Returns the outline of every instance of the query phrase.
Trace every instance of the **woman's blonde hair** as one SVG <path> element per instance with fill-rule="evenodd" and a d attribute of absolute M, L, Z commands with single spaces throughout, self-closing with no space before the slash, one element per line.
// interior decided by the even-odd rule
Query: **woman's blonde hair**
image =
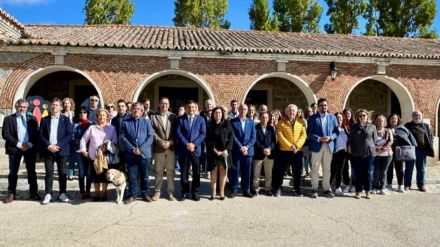
<path fill-rule="evenodd" d="M 107 118 L 109 117 L 109 113 L 106 109 L 102 108 L 99 108 L 96 112 L 96 117 L 98 117 L 98 115 L 102 112 L 104 112 L 106 114 Z"/>
<path fill-rule="evenodd" d="M 358 109 L 355 114 L 355 118 L 357 123 L 359 123 L 359 116 L 361 112 L 362 114 L 362 112 L 366 114 L 367 118 L 367 123 L 371 123 L 371 112 L 370 112 L 365 109 Z"/>
<path fill-rule="evenodd" d="M 376 127 L 377 125 L 379 120 L 383 120 L 385 123 L 386 124 L 382 127 L 386 127 L 387 125 L 387 120 L 385 116 L 384 115 L 380 115 L 376 117 L 375 122 Z"/>
<path fill-rule="evenodd" d="M 71 107 L 71 111 L 75 111 L 75 104 L 73 99 L 68 97 L 67 97 L 62 100 L 62 104 L 61 104 L 63 108 L 64 102 L 69 101 L 70 101 Z M 64 112 L 64 109 L 63 110 Z"/>

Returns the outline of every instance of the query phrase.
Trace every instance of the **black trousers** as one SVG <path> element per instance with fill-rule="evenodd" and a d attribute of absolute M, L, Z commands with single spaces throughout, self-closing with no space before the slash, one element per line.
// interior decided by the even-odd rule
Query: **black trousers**
<path fill-rule="evenodd" d="M 388 167 L 387 174 L 387 183 L 388 185 L 392 185 L 393 175 L 393 166 L 395 170 L 398 183 L 398 185 L 403 185 L 403 181 L 404 171 L 403 162 L 401 161 L 396 161 L 393 155 L 393 159 L 391 162 Z"/>
<path fill-rule="evenodd" d="M 196 157 L 193 152 L 183 157 L 178 157 L 179 162 L 181 170 L 181 181 L 180 179 L 182 190 L 182 195 L 187 194 L 191 192 L 194 193 L 198 193 L 200 185 L 200 157 Z M 189 179 L 189 171 L 191 165 L 192 167 L 192 185 L 190 190 Z"/>
<path fill-rule="evenodd" d="M 342 175 L 343 181 L 345 185 L 349 185 L 350 183 L 349 165 L 350 157 L 351 157 L 349 153 L 347 152 L 346 151 L 346 155 L 342 172 Z"/>
<path fill-rule="evenodd" d="M 346 151 L 344 150 L 339 150 L 339 151 L 333 154 L 333 156 L 331 164 L 331 168 L 330 185 L 335 181 L 335 185 L 337 189 L 338 188 L 341 187 L 342 179 L 342 173 L 344 169 L 346 161 Z"/>
<path fill-rule="evenodd" d="M 290 151 L 284 151 L 278 150 L 275 158 L 273 171 L 272 178 L 272 186 L 274 193 L 281 189 L 283 181 L 284 173 L 289 164 L 291 164 L 293 173 L 294 190 L 297 192 L 301 191 L 300 187 L 301 181 L 301 175 L 303 167 L 302 161 L 303 153 L 301 152 L 294 153 Z"/>
<path fill-rule="evenodd" d="M 23 156 L 26 167 L 27 173 L 27 177 L 30 191 L 30 195 L 37 194 L 38 189 L 36 173 L 35 168 L 36 157 L 36 153 L 34 149 L 25 152 L 18 150 L 13 154 L 9 154 L 9 164 L 8 187 L 8 194 L 12 194 L 16 195 L 16 189 L 18 177 L 18 174 L 20 163 Z"/>
<path fill-rule="evenodd" d="M 66 193 L 67 177 L 67 162 L 68 158 L 67 156 L 63 157 L 58 154 L 50 154 L 45 157 L 44 158 L 44 163 L 46 171 L 45 180 L 45 190 L 46 194 L 52 194 L 53 189 L 54 171 L 54 165 L 55 161 L 57 163 L 59 186 L 59 190 L 60 194 L 62 193 Z"/>

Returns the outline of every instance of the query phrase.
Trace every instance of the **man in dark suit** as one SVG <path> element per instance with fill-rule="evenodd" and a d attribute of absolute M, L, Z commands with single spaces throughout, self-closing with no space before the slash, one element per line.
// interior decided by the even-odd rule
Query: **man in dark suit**
<path fill-rule="evenodd" d="M 246 117 L 248 110 L 248 106 L 245 104 L 241 104 L 238 109 L 239 113 L 238 117 L 231 120 L 231 125 L 233 129 L 234 133 L 233 159 L 235 164 L 235 168 L 231 169 L 230 174 L 232 185 L 232 189 L 231 198 L 234 198 L 236 195 L 239 187 L 238 176 L 241 172 L 241 182 L 242 186 L 243 196 L 250 198 L 254 197 L 250 192 L 250 181 L 251 173 L 252 159 L 254 155 L 254 144 L 256 139 L 255 126 L 253 120 Z"/>
<path fill-rule="evenodd" d="M 166 169 L 167 183 L 168 200 L 173 201 L 175 200 L 174 193 L 174 177 L 176 158 L 174 148 L 176 142 L 175 139 L 174 126 L 176 115 L 169 111 L 170 102 L 168 98 L 164 97 L 159 101 L 159 111 L 156 115 L 152 115 L 151 118 L 154 130 L 154 138 L 153 155 L 155 162 L 155 193 L 152 199 L 154 201 L 158 200 L 160 197 L 163 179 L 163 174 Z"/>
<path fill-rule="evenodd" d="M 176 152 L 181 168 L 181 176 L 182 196 L 181 200 L 189 199 L 189 193 L 192 192 L 192 199 L 196 201 L 200 200 L 198 193 L 200 185 L 200 158 L 202 153 L 201 146 L 202 142 L 205 140 L 206 134 L 206 124 L 204 118 L 196 114 L 196 105 L 194 101 L 188 101 L 185 107 L 186 114 L 183 115 L 177 118 L 176 123 L 176 137 L 178 144 Z M 192 166 L 192 187 L 190 191 L 189 183 L 189 167 Z"/>
<path fill-rule="evenodd" d="M 68 157 L 70 154 L 70 142 L 72 138 L 72 125 L 69 118 L 61 114 L 61 100 L 57 98 L 54 98 L 51 103 L 51 115 L 42 119 L 39 132 L 40 136 L 40 145 L 42 154 L 44 158 L 44 162 L 46 171 L 45 180 L 45 190 L 46 194 L 42 204 L 49 204 L 52 199 L 52 193 L 54 169 L 54 164 L 56 161 L 57 165 L 59 178 L 59 187 L 60 193 L 59 200 L 65 202 L 69 202 L 66 192 L 66 185 L 67 181 L 66 176 L 66 164 Z"/>
<path fill-rule="evenodd" d="M 262 166 L 264 166 L 265 184 L 265 191 L 268 195 L 272 195 L 271 189 L 272 177 L 272 172 L 274 161 L 273 159 L 274 157 L 273 153 L 276 145 L 276 132 L 274 127 L 268 124 L 270 117 L 268 111 L 259 113 L 259 118 L 260 122 L 256 126 L 256 141 L 254 146 L 255 152 L 253 164 L 253 187 L 254 195 L 258 195 L 259 191 L 259 177 L 261 170 Z"/>
<path fill-rule="evenodd" d="M 41 199 L 37 192 L 38 188 L 35 168 L 36 156 L 36 150 L 38 139 L 38 125 L 37 121 L 34 117 L 26 115 L 29 103 L 23 99 L 19 99 L 15 104 L 16 113 L 6 117 L 3 122 L 2 135 L 3 139 L 6 141 L 5 146 L 6 153 L 9 157 L 8 193 L 8 194 L 4 201 L 5 203 L 9 203 L 16 199 L 16 189 L 18 176 L 17 175 L 22 157 L 24 157 L 26 167 L 30 193 L 30 199 L 37 200 Z"/>
<path fill-rule="evenodd" d="M 118 114 L 111 120 L 111 124 L 115 127 L 117 134 L 119 143 L 121 143 L 120 136 L 123 121 L 129 118 L 131 116 L 130 115 L 127 111 L 127 106 L 126 102 L 122 99 L 121 99 L 117 101 L 117 108 Z M 123 149 L 124 148 L 120 145 L 119 155 L 120 161 L 119 167 L 120 165 L 120 170 L 126 172 L 126 163 L 124 154 Z"/>
<path fill-rule="evenodd" d="M 411 186 L 414 164 L 416 165 L 417 175 L 416 179 L 418 188 L 420 192 L 426 192 L 425 182 L 426 166 L 426 156 L 434 157 L 432 134 L 430 130 L 429 125 L 423 122 L 423 114 L 419 111 L 414 111 L 412 114 L 412 121 L 405 124 L 405 126 L 411 133 L 414 137 L 417 143 L 416 150 L 416 161 L 405 161 L 405 169 L 404 182 L 405 190 L 409 190 Z"/>
<path fill-rule="evenodd" d="M 145 202 L 150 202 L 152 201 L 149 194 L 149 170 L 152 159 L 152 147 L 154 131 L 150 120 L 143 118 L 144 108 L 142 104 L 138 102 L 132 103 L 131 113 L 131 117 L 124 121 L 122 127 L 120 138 L 127 164 L 127 168 L 129 180 L 129 191 L 128 198 L 124 203 L 129 204 L 134 201 L 139 194 Z M 138 184 L 138 174 L 140 177 L 140 190 Z"/>

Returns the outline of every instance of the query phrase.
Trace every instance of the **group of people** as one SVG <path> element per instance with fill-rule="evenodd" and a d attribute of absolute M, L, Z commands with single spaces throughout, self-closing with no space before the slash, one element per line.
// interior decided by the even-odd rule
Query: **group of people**
<path fill-rule="evenodd" d="M 41 204 L 48 204 L 52 201 L 54 168 L 57 163 L 59 186 L 59 201 L 70 202 L 66 189 L 67 180 L 72 178 L 76 164 L 78 168 L 78 177 L 81 200 L 106 201 L 108 183 L 105 174 L 108 169 L 115 169 L 128 174 L 128 193 L 125 203 L 129 204 L 139 198 L 147 202 L 160 200 L 162 193 L 163 175 L 167 177 L 166 198 L 171 201 L 176 200 L 174 181 L 176 165 L 180 166 L 180 200 L 200 200 L 199 191 L 201 170 L 210 175 L 211 183 L 211 199 L 225 200 L 225 189 L 230 199 L 236 197 L 241 189 L 241 195 L 250 198 L 263 194 L 274 196 L 281 196 L 284 176 L 287 172 L 293 175 L 293 196 L 303 196 L 302 175 L 310 176 L 312 188 L 311 198 L 322 196 L 332 198 L 336 195 L 343 195 L 355 187 L 355 198 L 361 198 L 360 194 L 365 190 L 365 198 L 370 199 L 372 193 L 387 194 L 392 185 L 394 167 L 398 184 L 397 190 L 402 193 L 411 188 L 414 165 L 417 171 L 417 186 L 420 191 L 425 191 L 426 156 L 433 156 L 432 135 L 429 126 L 422 121 L 422 112 L 413 111 L 411 123 L 402 124 L 399 114 L 392 114 L 387 118 L 382 115 L 375 116 L 372 123 L 368 110 L 360 109 L 354 113 L 349 109 L 332 114 L 328 110 L 328 100 L 323 98 L 303 111 L 294 104 L 287 104 L 281 112 L 277 110 L 269 112 L 266 105 L 255 106 L 242 104 L 232 99 L 229 112 L 226 107 L 216 106 L 209 98 L 205 103 L 205 111 L 200 112 L 197 102 L 188 101 L 177 115 L 170 111 L 170 101 L 167 97 L 160 98 L 158 112 L 150 110 L 150 100 L 131 103 L 129 109 L 126 101 L 120 99 L 115 106 L 109 103 L 105 108 L 99 108 L 99 98 L 94 95 L 89 98 L 89 106 L 81 108 L 76 116 L 74 101 L 70 98 L 51 100 L 50 115 L 42 119 L 40 123 L 31 115 L 27 114 L 29 103 L 21 98 L 15 104 L 16 112 L 4 119 L 2 134 L 9 159 L 8 194 L 4 201 L 9 204 L 16 198 L 17 175 L 22 157 L 26 166 L 31 199 L 40 200 L 35 169 L 37 151 L 42 155 L 45 168 L 45 195 Z M 149 172 L 151 167 L 155 177 L 154 192 L 150 192 Z M 322 193 L 319 193 L 319 180 L 322 172 Z M 263 174 L 264 186 L 260 190 L 260 178 Z M 93 198 L 90 193 L 92 182 L 94 186 Z"/>

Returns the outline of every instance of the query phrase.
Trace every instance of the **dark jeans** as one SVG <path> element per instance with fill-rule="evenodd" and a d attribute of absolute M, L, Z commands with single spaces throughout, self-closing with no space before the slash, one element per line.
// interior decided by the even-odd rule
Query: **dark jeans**
<path fill-rule="evenodd" d="M 52 194 L 53 187 L 54 165 L 55 161 L 57 163 L 59 186 L 59 190 L 60 194 L 62 193 L 66 193 L 66 188 L 67 178 L 66 174 L 67 166 L 67 161 L 68 157 L 66 156 L 61 156 L 58 154 L 49 154 L 48 156 L 44 157 L 44 163 L 46 172 L 45 179 L 45 193 L 48 194 Z"/>
<path fill-rule="evenodd" d="M 372 185 L 372 174 L 374 159 L 375 158 L 370 156 L 364 157 L 354 156 L 352 157 L 354 172 L 355 170 L 356 177 L 355 181 L 356 187 L 356 193 L 362 192 L 362 188 L 363 189 L 367 192 L 371 191 Z"/>
<path fill-rule="evenodd" d="M 70 145 L 70 149 L 71 153 L 69 157 L 68 172 L 68 176 L 74 176 L 75 164 L 76 162 L 77 164 L 77 157 L 74 142 L 71 142 Z"/>
<path fill-rule="evenodd" d="M 193 152 L 183 157 L 178 157 L 179 162 L 181 170 L 181 178 L 180 183 L 181 181 L 182 195 L 187 194 L 191 192 L 194 193 L 198 193 L 200 185 L 200 157 L 196 157 Z M 190 189 L 189 180 L 189 173 L 190 165 L 192 168 L 192 185 Z"/>
<path fill-rule="evenodd" d="M 378 190 L 382 190 L 384 189 L 386 184 L 387 172 L 389 165 L 390 164 L 392 160 L 392 156 L 376 156 L 374 163 L 374 169 L 373 184 L 373 188 Z"/>
<path fill-rule="evenodd" d="M 149 169 L 151 162 L 151 158 L 144 159 L 142 156 L 138 156 L 138 157 L 126 159 L 127 163 L 127 168 L 128 172 L 129 182 L 128 197 L 136 197 L 140 195 L 142 197 L 149 196 Z M 138 185 L 138 175 L 139 177 L 140 189 Z"/>
<path fill-rule="evenodd" d="M 14 154 L 9 155 L 9 164 L 8 187 L 8 194 L 12 194 L 16 195 L 16 189 L 18 176 L 18 172 L 22 156 L 24 157 L 27 173 L 27 177 L 29 186 L 30 194 L 36 194 L 38 190 L 37 180 L 35 168 L 36 154 L 34 150 L 30 150 L 26 152 L 21 152 L 23 151 L 19 150 Z"/>
<path fill-rule="evenodd" d="M 336 188 L 340 188 L 341 187 L 342 179 L 342 174 L 345 166 L 346 160 L 346 151 L 342 149 L 337 152 L 333 154 L 333 156 L 331 164 L 331 168 L 330 185 L 332 184 L 335 179 L 335 184 Z"/>
<path fill-rule="evenodd" d="M 346 152 L 345 161 L 344 159 L 344 164 L 342 172 L 343 183 L 346 185 L 349 185 L 350 183 L 349 165 L 349 163 L 351 156 L 348 152 Z"/>
<path fill-rule="evenodd" d="M 233 192 L 237 192 L 239 188 L 239 174 L 241 174 L 241 178 L 242 192 L 245 193 L 250 193 L 251 169 L 252 171 L 252 161 L 253 157 L 251 156 L 247 156 L 239 155 L 235 157 L 234 158 L 235 168 L 234 168 L 228 171 L 230 171 L 230 176 L 232 184 L 231 185 L 233 189 Z"/>
<path fill-rule="evenodd" d="M 416 165 L 417 175 L 416 179 L 418 188 L 420 188 L 425 185 L 426 162 L 426 159 L 427 155 L 425 150 L 423 149 L 417 149 L 416 147 L 416 161 L 406 161 L 404 180 L 404 183 L 405 187 L 411 187 L 414 164 Z"/>
<path fill-rule="evenodd" d="M 83 193 L 85 192 L 89 193 L 90 191 L 92 180 L 91 171 L 93 163 L 90 163 L 90 159 L 86 158 L 80 153 L 75 153 L 74 158 L 75 161 L 78 165 L 79 179 L 79 184 L 80 192 Z"/>
<path fill-rule="evenodd" d="M 402 161 L 396 161 L 393 155 L 393 158 L 388 168 L 387 175 L 387 182 L 388 186 L 390 186 L 392 185 L 393 175 L 393 166 L 395 170 L 398 183 L 399 187 L 401 185 L 403 185 L 403 178 L 404 174 L 403 163 Z"/>
<path fill-rule="evenodd" d="M 290 151 L 285 151 L 277 150 L 277 156 L 275 157 L 274 166 L 272 177 L 272 186 L 274 193 L 281 189 L 283 181 L 284 173 L 290 163 L 292 168 L 293 174 L 292 174 L 294 185 L 294 189 L 297 193 L 301 191 L 300 183 L 301 185 L 301 177 L 303 165 L 302 163 L 303 153 L 301 152 L 294 153 Z"/>

